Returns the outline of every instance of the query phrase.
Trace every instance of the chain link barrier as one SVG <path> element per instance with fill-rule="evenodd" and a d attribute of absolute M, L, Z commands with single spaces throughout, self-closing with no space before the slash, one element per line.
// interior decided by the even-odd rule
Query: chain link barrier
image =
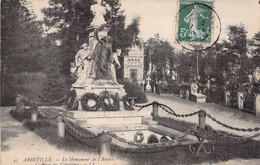
<path fill-rule="evenodd" d="M 257 127 L 253 128 L 246 128 L 248 129 L 243 128 L 239 128 L 233 127 L 221 122 L 215 118 L 210 115 L 211 114 L 206 114 L 208 118 L 209 118 L 218 124 L 224 127 L 229 129 L 238 131 L 247 132 L 259 131 L 260 129 L 260 128 Z"/>
<path fill-rule="evenodd" d="M 176 117 L 190 117 L 197 114 L 201 112 L 205 113 L 205 115 L 213 121 L 222 126 L 223 127 L 233 130 L 244 132 L 248 132 L 259 131 L 260 129 L 259 127 L 251 128 L 246 128 L 248 129 L 242 128 L 238 128 L 230 126 L 222 122 L 221 122 L 207 113 L 203 110 L 200 110 L 192 113 L 186 114 L 176 114 L 175 111 L 168 106 L 167 105 L 155 102 L 152 102 L 154 103 L 150 103 L 142 106 L 139 106 L 135 105 L 133 106 L 140 107 L 139 111 L 144 108 L 150 106 L 154 104 L 156 104 L 160 107 L 166 112 L 170 115 L 172 115 Z M 217 133 L 218 135 L 223 136 L 227 138 L 235 140 L 246 141 L 260 136 L 260 133 L 258 133 L 254 135 L 246 137 L 243 137 L 228 135 L 215 130 L 214 131 L 212 127 L 211 130 Z"/>
<path fill-rule="evenodd" d="M 168 106 L 163 104 L 159 104 L 159 105 L 162 109 L 168 113 L 177 117 L 190 117 L 199 113 L 201 110 L 191 113 L 187 114 L 177 114 L 173 111 L 175 110 L 173 110 L 169 107 Z"/>
<path fill-rule="evenodd" d="M 45 106 L 54 105 L 59 103 L 65 100 L 67 96 L 65 96 L 61 98 L 50 103 L 44 102 L 39 102 L 33 101 L 29 99 L 24 96 L 20 95 L 22 99 L 30 103 L 31 104 L 37 104 L 39 106 Z"/>
<path fill-rule="evenodd" d="M 125 143 L 132 146 L 139 146 L 137 147 L 141 148 L 156 147 L 169 145 L 178 143 L 179 142 L 185 138 L 185 137 L 189 135 L 192 130 L 193 129 L 190 129 L 184 133 L 173 139 L 163 143 L 154 143 L 148 144 L 136 143 L 131 141 L 127 141 L 127 140 L 116 135 L 110 132 L 109 133 L 110 136 L 120 141 L 121 142 Z"/>
<path fill-rule="evenodd" d="M 138 111 L 143 110 L 141 109 L 157 104 L 159 108 L 160 107 L 167 113 L 176 117 L 190 117 L 200 113 L 202 111 L 203 111 L 208 118 L 215 122 L 223 127 L 233 130 L 237 131 L 248 132 L 259 131 L 260 129 L 259 127 L 244 129 L 246 128 L 238 128 L 230 126 L 218 120 L 207 113 L 204 110 L 200 110 L 192 113 L 186 114 L 179 114 L 175 113 L 175 111 L 168 106 L 157 102 L 152 102 L 154 103 L 149 103 L 145 105 L 141 105 L 131 104 L 134 106 L 140 108 Z M 144 144 L 132 142 L 118 136 L 108 131 L 108 135 L 122 142 L 132 146 L 138 146 L 139 148 L 153 146 L 164 146 L 168 144 L 176 143 L 180 141 L 193 132 L 197 137 L 198 138 L 202 138 L 204 139 L 209 137 L 210 136 L 205 137 L 204 135 L 200 134 L 200 131 L 195 130 L 197 129 L 192 128 L 187 131 L 183 134 L 180 135 L 174 139 L 169 140 L 168 142 L 160 143 Z M 47 115 L 43 113 L 43 112 L 38 109 L 38 105 L 51 105 L 59 103 L 65 100 L 66 96 L 51 103 L 49 103 L 35 102 L 23 96 L 21 96 L 22 99 L 31 103 L 40 115 L 45 118 L 51 119 L 55 119 L 61 114 Z M 232 140 L 243 141 L 247 141 L 249 140 L 260 136 L 260 133 L 250 136 L 242 136 L 232 135 L 227 133 L 223 133 L 219 131 L 215 130 L 211 127 L 209 125 L 210 131 L 210 135 L 211 135 L 213 131 L 217 134 L 224 137 Z M 76 128 L 72 123 L 63 116 L 61 115 L 62 119 L 69 128 L 77 135 L 86 139 L 95 138 L 99 137 L 101 134 L 96 135 L 92 135 L 84 133 L 83 133 Z"/>
<path fill-rule="evenodd" d="M 62 116 L 62 118 L 65 123 L 72 131 L 73 132 L 79 136 L 87 139 L 96 138 L 100 136 L 100 134 L 96 135 L 92 135 L 83 133 L 81 131 L 77 130 L 77 128 L 72 124 L 71 123 L 71 122 L 67 120 L 67 119 Z"/>
<path fill-rule="evenodd" d="M 37 108 L 37 112 L 43 117 L 49 119 L 56 119 L 59 115 L 60 114 L 48 115 L 47 115 L 42 112 L 38 109 Z"/>

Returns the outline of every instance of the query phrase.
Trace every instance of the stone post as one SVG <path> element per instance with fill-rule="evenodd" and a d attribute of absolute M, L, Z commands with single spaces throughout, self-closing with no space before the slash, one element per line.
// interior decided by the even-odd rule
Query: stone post
<path fill-rule="evenodd" d="M 34 102 L 30 109 L 31 111 L 31 121 L 33 122 L 37 122 L 38 110 L 37 112 L 38 108 L 38 107 Z"/>
<path fill-rule="evenodd" d="M 158 111 L 158 107 L 159 105 L 157 101 L 154 101 L 153 104 L 153 114 L 152 112 L 153 118 L 155 118 L 159 117 Z"/>
<path fill-rule="evenodd" d="M 100 156 L 109 157 L 111 157 L 111 146 L 112 138 L 107 131 L 103 131 L 99 138 L 100 146 L 100 150 L 99 152 Z"/>
<path fill-rule="evenodd" d="M 189 94 L 190 94 L 188 89 L 187 91 L 186 89 L 186 100 L 189 100 Z"/>
<path fill-rule="evenodd" d="M 225 106 L 230 106 L 230 91 L 225 91 Z"/>
<path fill-rule="evenodd" d="M 23 111 L 22 110 L 22 108 L 23 104 L 22 99 L 20 95 L 19 94 L 16 98 L 16 110 L 19 112 Z"/>
<path fill-rule="evenodd" d="M 238 109 L 241 110 L 243 109 L 244 100 L 244 96 L 243 92 L 238 92 L 237 95 L 237 101 Z"/>
<path fill-rule="evenodd" d="M 199 118 L 199 126 L 201 129 L 205 129 L 206 114 L 207 113 L 203 110 L 200 110 L 198 114 Z"/>
<path fill-rule="evenodd" d="M 182 99 L 183 95 L 183 92 L 181 88 L 180 90 L 179 94 L 180 92 L 180 96 Z"/>
<path fill-rule="evenodd" d="M 57 133 L 58 137 L 64 138 L 65 134 L 65 122 L 64 124 L 61 114 L 62 116 L 62 112 L 59 112 L 59 116 L 57 118 Z"/>
<path fill-rule="evenodd" d="M 82 111 L 82 106 L 80 98 L 78 101 L 78 110 Z"/>
<path fill-rule="evenodd" d="M 254 101 L 254 108 L 256 116 L 260 116 L 260 94 L 258 93 L 259 94 L 255 94 Z"/>

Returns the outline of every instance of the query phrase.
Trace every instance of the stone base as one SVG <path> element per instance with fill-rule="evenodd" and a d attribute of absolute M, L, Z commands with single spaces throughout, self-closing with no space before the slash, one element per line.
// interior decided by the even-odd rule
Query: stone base
<path fill-rule="evenodd" d="M 203 103 L 206 102 L 206 98 L 208 97 L 200 93 L 194 93 L 190 95 L 190 99 L 191 101 Z"/>
<path fill-rule="evenodd" d="M 108 91 L 110 93 L 115 95 L 118 94 L 119 98 L 125 97 L 126 93 L 124 88 L 123 85 L 121 85 L 112 81 L 113 80 L 97 80 L 95 82 L 83 85 L 73 85 L 71 90 L 75 90 L 77 95 L 78 100 L 79 99 L 86 93 L 96 93 L 94 94 L 100 95 L 100 93 L 104 91 Z"/>
<path fill-rule="evenodd" d="M 130 125 L 152 124 L 156 124 L 152 119 L 151 112 L 147 111 L 139 111 L 141 112 L 135 111 L 98 111 L 94 112 L 86 111 L 71 111 L 63 110 L 63 116 L 67 117 L 70 121 L 81 126 L 86 128 L 90 126 L 100 127 L 104 127 L 110 125 L 121 125 L 122 127 Z"/>

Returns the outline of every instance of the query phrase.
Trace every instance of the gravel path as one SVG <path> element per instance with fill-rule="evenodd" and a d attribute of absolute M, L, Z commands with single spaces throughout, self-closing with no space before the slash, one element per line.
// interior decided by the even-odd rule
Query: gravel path
<path fill-rule="evenodd" d="M 14 119 L 10 116 L 9 111 L 15 108 L 7 107 L 1 107 L 1 165 L 43 165 L 43 163 L 44 162 L 29 162 L 23 161 L 27 158 L 47 158 L 51 157 L 52 161 L 50 165 L 54 165 L 54 163 L 58 163 L 58 165 L 65 165 L 65 163 L 72 165 L 68 163 L 76 163 L 74 165 L 79 162 L 75 162 L 62 161 L 62 158 L 81 158 L 89 159 L 98 158 L 98 155 L 89 152 L 83 151 L 85 152 L 79 151 L 68 151 L 61 149 L 56 148 L 54 145 L 51 145 L 45 140 L 33 132 L 22 126 L 22 124 Z M 126 164 L 126 161 L 114 160 L 116 161 L 104 162 L 99 162 L 95 161 L 95 165 L 108 164 Z M 83 165 L 84 164 L 88 165 L 92 161 L 84 161 Z M 15 160 L 18 159 L 18 162 Z M 44 164 L 45 165 L 49 165 L 48 164 Z"/>

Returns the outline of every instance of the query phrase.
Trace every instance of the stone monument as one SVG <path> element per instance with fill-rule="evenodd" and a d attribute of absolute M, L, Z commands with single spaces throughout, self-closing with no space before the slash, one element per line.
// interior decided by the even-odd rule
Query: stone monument
<path fill-rule="evenodd" d="M 198 87 L 197 83 L 193 82 L 191 85 L 191 92 L 190 99 L 193 101 L 198 102 L 202 102 L 200 103 L 206 102 L 206 98 L 208 97 L 200 93 L 198 93 Z"/>
<path fill-rule="evenodd" d="M 115 67 L 114 63 L 117 63 L 120 67 L 120 64 L 117 59 L 117 55 L 113 55 L 112 48 L 112 38 L 108 34 L 109 29 L 110 25 L 106 23 L 104 19 L 104 15 L 106 11 L 105 7 L 102 5 L 100 0 L 96 0 L 96 4 L 91 7 L 94 16 L 93 20 L 91 24 L 87 29 L 89 33 L 89 45 L 85 43 L 82 45 L 82 49 L 78 52 L 75 58 L 76 69 L 73 70 L 77 75 L 77 80 L 72 86 L 69 98 L 67 102 L 71 109 L 86 110 L 105 110 L 107 106 L 97 106 L 101 101 L 100 99 L 104 98 L 104 96 L 110 95 L 107 100 L 103 101 L 110 105 L 116 104 L 115 101 L 121 100 L 126 94 L 123 86 L 118 83 L 116 79 L 115 71 Z"/>

